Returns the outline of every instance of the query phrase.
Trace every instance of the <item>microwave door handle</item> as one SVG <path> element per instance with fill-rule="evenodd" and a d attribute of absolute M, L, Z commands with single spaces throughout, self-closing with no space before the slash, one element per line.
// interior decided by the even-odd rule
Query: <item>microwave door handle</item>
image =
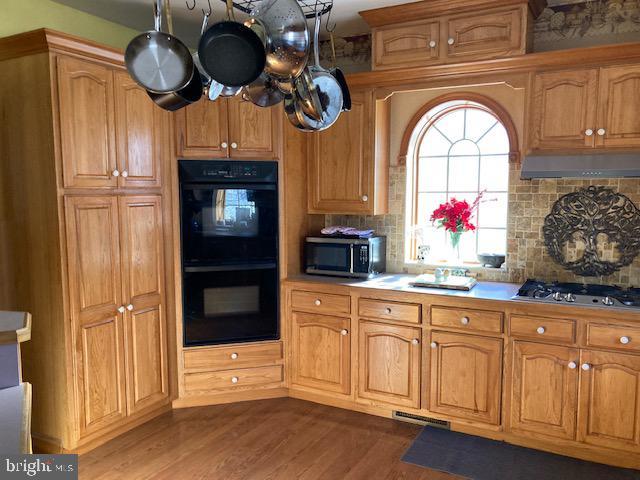
<path fill-rule="evenodd" d="M 354 245 L 352 244 L 350 244 L 350 258 L 351 256 L 350 263 L 350 274 L 354 274 L 355 256 Z"/>

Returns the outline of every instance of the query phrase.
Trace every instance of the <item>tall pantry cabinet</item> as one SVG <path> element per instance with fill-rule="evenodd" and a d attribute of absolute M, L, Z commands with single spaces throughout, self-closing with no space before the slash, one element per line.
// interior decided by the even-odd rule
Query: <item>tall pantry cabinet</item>
<path fill-rule="evenodd" d="M 164 256 L 171 252 L 170 212 L 166 164 L 171 152 L 169 114 L 156 107 L 144 91 L 131 81 L 123 66 L 121 53 L 56 32 L 41 30 L 0 39 L 1 116 L 0 144 L 2 163 L 0 191 L 0 248 L 5 253 L 0 270 L 0 309 L 28 310 L 33 315 L 32 341 L 23 354 L 24 377 L 34 385 L 33 433 L 36 451 L 79 451 L 100 443 L 169 408 L 171 398 L 168 339 L 172 337 L 168 317 L 171 292 L 167 292 L 173 262 Z"/>

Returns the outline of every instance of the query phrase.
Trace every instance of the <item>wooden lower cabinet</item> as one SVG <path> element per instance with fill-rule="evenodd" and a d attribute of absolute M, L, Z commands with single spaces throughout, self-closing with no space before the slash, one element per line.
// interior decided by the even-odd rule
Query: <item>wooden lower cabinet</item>
<path fill-rule="evenodd" d="M 640 454 L 640 356 L 589 350 L 583 350 L 580 356 L 581 368 L 578 428 L 578 440 L 591 445 L 621 450 Z"/>
<path fill-rule="evenodd" d="M 360 322 L 359 329 L 358 354 L 358 397 L 377 401 L 388 404 L 419 408 L 420 404 L 420 397 L 421 329 L 370 322 Z"/>
<path fill-rule="evenodd" d="M 463 419 L 496 425 L 500 424 L 502 361 L 502 339 L 452 333 L 437 331 L 431 331 L 430 353 L 429 410 L 433 412 Z"/>
<path fill-rule="evenodd" d="M 579 371 L 578 367 L 580 354 L 578 349 L 552 345 L 515 341 L 513 345 L 512 381 L 510 395 L 510 430 L 521 434 L 532 434 L 565 439 L 574 439 L 576 434 L 576 421 Z"/>
<path fill-rule="evenodd" d="M 351 346 L 350 318 L 295 312 L 292 315 L 291 333 L 292 367 L 292 384 L 313 388 L 323 391 L 349 395 L 351 391 Z"/>

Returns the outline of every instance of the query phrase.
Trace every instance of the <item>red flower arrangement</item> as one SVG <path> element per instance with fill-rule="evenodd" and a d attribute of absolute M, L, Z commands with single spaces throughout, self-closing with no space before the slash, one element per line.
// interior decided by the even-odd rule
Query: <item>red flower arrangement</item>
<path fill-rule="evenodd" d="M 485 192 L 483 190 L 477 197 L 471 205 L 465 200 L 460 201 L 454 198 L 441 205 L 431 214 L 430 221 L 439 228 L 444 228 L 450 235 L 452 246 L 457 249 L 459 243 L 461 234 L 468 231 L 473 231 L 477 227 L 470 221 L 479 205 Z"/>

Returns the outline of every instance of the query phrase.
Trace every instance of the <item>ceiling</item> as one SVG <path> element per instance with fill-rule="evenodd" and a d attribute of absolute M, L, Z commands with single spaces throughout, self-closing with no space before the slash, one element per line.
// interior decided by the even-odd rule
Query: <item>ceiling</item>
<path fill-rule="evenodd" d="M 153 0 L 53 0 L 58 3 L 67 5 L 77 9 L 138 30 L 143 31 L 151 29 L 153 25 L 152 10 Z M 335 0 L 331 17 L 331 23 L 337 22 L 336 34 L 342 36 L 355 35 L 368 32 L 368 27 L 358 14 L 359 11 L 399 4 L 410 3 L 417 0 Z M 201 8 L 207 7 L 207 0 L 197 0 L 198 8 L 193 11 L 189 11 L 184 0 L 171 0 L 172 13 L 175 32 L 181 39 L 191 45 L 196 45 L 202 18 Z M 214 12 L 213 22 L 220 20 L 224 16 L 225 6 L 222 0 L 211 0 Z"/>

